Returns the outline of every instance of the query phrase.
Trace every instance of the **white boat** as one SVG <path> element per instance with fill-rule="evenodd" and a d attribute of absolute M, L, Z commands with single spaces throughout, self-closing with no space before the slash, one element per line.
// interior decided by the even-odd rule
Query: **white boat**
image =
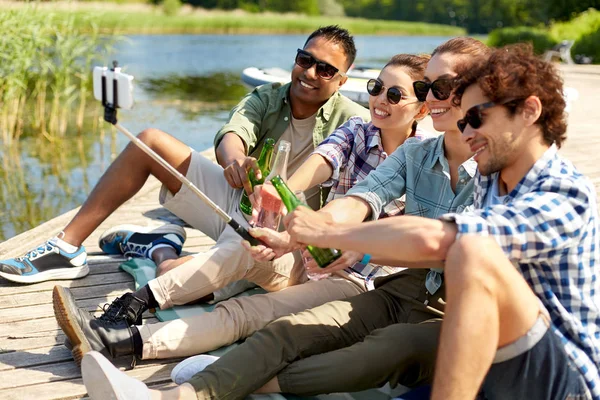
<path fill-rule="evenodd" d="M 367 81 L 372 78 L 377 78 L 380 70 L 369 68 L 356 67 L 348 71 L 348 81 L 340 88 L 340 93 L 363 106 L 368 107 L 369 94 L 366 89 Z M 252 88 L 269 83 L 277 82 L 286 83 L 290 81 L 291 77 L 291 72 L 278 67 L 261 69 L 254 67 L 249 67 L 243 70 L 241 77 L 243 83 Z"/>

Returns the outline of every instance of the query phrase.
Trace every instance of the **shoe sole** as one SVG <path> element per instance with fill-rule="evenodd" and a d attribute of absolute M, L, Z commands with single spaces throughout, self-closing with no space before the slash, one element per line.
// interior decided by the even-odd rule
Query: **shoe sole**
<path fill-rule="evenodd" d="M 64 280 L 79 279 L 88 275 L 89 271 L 88 264 L 78 267 L 58 268 L 40 272 L 32 275 L 18 275 L 5 273 L 0 271 L 0 276 L 10 281 L 20 283 L 36 283 L 53 280 Z"/>
<path fill-rule="evenodd" d="M 219 359 L 219 357 L 210 355 L 203 354 L 201 355 L 193 356 L 186 359 L 182 361 L 175 366 L 171 372 L 171 380 L 175 383 L 179 385 L 185 383 L 189 379 L 182 379 L 185 377 L 180 377 L 179 375 L 186 370 L 188 366 L 195 364 L 199 364 L 201 361 L 205 361 L 202 369 L 197 368 L 195 372 L 196 373 L 203 371 L 205 368 Z M 213 362 L 205 362 L 209 360 Z"/>
<path fill-rule="evenodd" d="M 105 237 L 113 234 L 120 231 L 131 231 L 135 233 L 145 233 L 168 234 L 170 233 L 178 235 L 182 238 L 182 242 L 185 242 L 186 238 L 187 238 L 185 229 L 179 225 L 173 224 L 167 224 L 162 226 L 154 227 L 148 227 L 131 224 L 124 224 L 122 225 L 118 225 L 111 228 L 102 233 L 100 237 L 99 242 L 100 247 L 102 247 L 100 241 Z M 106 253 L 109 254 L 122 254 L 120 253 Z"/>
<path fill-rule="evenodd" d="M 81 366 L 81 360 L 86 353 L 92 350 L 92 348 L 84 333 L 77 322 L 75 316 L 73 316 L 67 304 L 67 296 L 63 287 L 59 286 L 55 286 L 52 293 L 54 313 L 59 325 L 71 343 L 71 351 L 74 359 L 77 366 Z"/>

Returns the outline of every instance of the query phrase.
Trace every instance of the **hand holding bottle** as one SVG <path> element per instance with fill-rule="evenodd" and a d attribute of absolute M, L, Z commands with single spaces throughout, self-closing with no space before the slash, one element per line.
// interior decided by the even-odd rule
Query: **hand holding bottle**
<path fill-rule="evenodd" d="M 333 221 L 330 215 L 326 213 L 318 213 L 307 207 L 298 207 L 284 218 L 284 223 L 293 243 L 297 243 L 305 245 L 309 244 L 318 245 L 322 245 L 322 240 L 333 228 Z"/>
<path fill-rule="evenodd" d="M 242 245 L 251 255 L 256 261 L 261 262 L 270 261 L 283 255 L 300 248 L 291 244 L 287 232 L 278 232 L 274 230 L 266 228 L 251 228 L 249 231 L 251 235 L 262 241 L 264 245 L 251 246 L 249 242 L 245 241 L 242 241 Z"/>
<path fill-rule="evenodd" d="M 251 188 L 248 177 L 248 171 L 253 170 L 254 174 L 261 174 L 256 158 L 252 157 L 244 157 L 246 158 L 232 161 L 224 170 L 224 176 L 230 186 L 234 188 L 243 188 L 246 190 L 251 190 Z"/>
<path fill-rule="evenodd" d="M 306 269 L 307 274 L 309 278 L 313 275 L 318 274 L 320 275 L 325 274 L 329 274 L 333 273 L 337 271 L 343 270 L 352 266 L 356 263 L 361 261 L 364 255 L 364 254 L 358 252 L 352 251 L 344 251 L 340 257 L 324 268 L 320 268 L 317 263 L 313 259 L 305 260 L 304 264 Z M 308 250 L 303 253 L 303 261 L 305 256 L 309 256 Z"/>

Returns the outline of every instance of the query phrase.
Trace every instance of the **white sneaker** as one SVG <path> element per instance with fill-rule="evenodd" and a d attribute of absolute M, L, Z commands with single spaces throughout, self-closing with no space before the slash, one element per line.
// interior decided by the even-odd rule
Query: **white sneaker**
<path fill-rule="evenodd" d="M 93 400 L 150 400 L 150 392 L 147 386 L 142 382 L 127 375 L 119 370 L 109 361 L 97 351 L 92 351 L 85 354 L 81 363 L 83 380 L 89 396 Z"/>
<path fill-rule="evenodd" d="M 204 370 L 208 366 L 220 358 L 219 357 L 205 354 L 190 357 L 182 361 L 174 367 L 171 373 L 171 377 L 172 381 L 179 385 L 180 385 L 188 381 L 196 374 Z"/>

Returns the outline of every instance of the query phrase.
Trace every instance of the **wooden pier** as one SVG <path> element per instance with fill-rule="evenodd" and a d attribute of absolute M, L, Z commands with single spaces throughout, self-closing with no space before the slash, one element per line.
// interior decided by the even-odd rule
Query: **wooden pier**
<path fill-rule="evenodd" d="M 158 225 L 164 222 L 156 218 L 162 214 L 158 201 L 159 183 L 152 178 L 144 187 L 142 191 L 104 222 L 84 244 L 89 254 L 90 274 L 81 280 L 48 282 L 30 285 L 20 285 L 0 280 L 0 399 L 29 399 L 42 400 L 82 398 L 86 393 L 79 369 L 72 360 L 70 351 L 63 346 L 64 336 L 54 317 L 51 299 L 52 289 L 56 283 L 71 288 L 79 304 L 98 313 L 101 305 L 128 291 L 133 290 L 133 281 L 131 277 L 117 268 L 124 258 L 112 258 L 102 254 L 97 245 L 98 237 L 104 230 L 117 224 L 132 223 L 143 225 Z M 580 98 L 573 104 L 569 119 L 568 139 L 560 153 L 570 159 L 596 185 L 596 192 L 600 194 L 600 111 L 593 111 L 600 103 L 600 66 L 577 66 L 562 66 L 566 85 L 577 89 Z M 22 254 L 60 231 L 78 210 L 73 210 L 29 231 L 8 240 L 0 244 L 0 260 Z M 179 359 L 165 360 L 152 360 L 141 362 L 129 374 L 144 381 L 151 386 L 171 385 L 169 373 Z M 187 252 L 192 253 L 208 249 L 214 242 L 198 231 L 187 229 L 188 238 L 183 249 Z M 143 323 L 150 323 L 158 321 L 148 313 Z M 205 153 L 212 156 L 212 150 Z"/>

